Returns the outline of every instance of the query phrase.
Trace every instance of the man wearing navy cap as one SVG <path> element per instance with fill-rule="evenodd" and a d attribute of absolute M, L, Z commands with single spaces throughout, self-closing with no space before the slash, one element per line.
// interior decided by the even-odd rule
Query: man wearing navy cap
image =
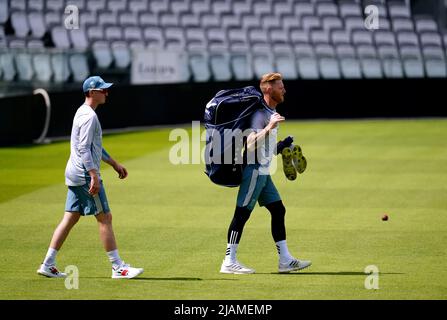
<path fill-rule="evenodd" d="M 105 103 L 108 95 L 108 89 L 114 84 L 106 83 L 100 76 L 93 76 L 85 80 L 83 86 L 85 101 L 83 105 L 79 107 L 74 117 L 71 135 L 71 150 L 70 157 L 67 163 L 65 174 L 65 180 L 68 190 L 64 217 L 54 232 L 47 254 L 37 273 L 41 275 L 53 278 L 65 278 L 67 275 L 56 268 L 56 255 L 72 228 L 78 221 L 81 216 L 94 215 L 98 221 L 100 237 L 112 265 L 112 278 L 134 278 L 142 273 L 144 269 L 131 267 L 122 261 L 118 253 L 117 247 L 112 225 L 112 215 L 107 200 L 106 194 L 100 174 L 100 164 L 101 160 L 111 165 L 118 174 L 120 179 L 126 178 L 128 174 L 126 169 L 109 155 L 102 146 L 102 133 L 101 126 L 95 111 L 98 106 Z"/>

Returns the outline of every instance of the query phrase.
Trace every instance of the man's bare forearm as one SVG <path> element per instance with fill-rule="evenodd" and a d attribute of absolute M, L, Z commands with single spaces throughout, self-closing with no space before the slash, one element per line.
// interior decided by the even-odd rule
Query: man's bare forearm
<path fill-rule="evenodd" d="M 103 147 L 102 154 L 102 160 L 107 163 L 113 167 L 117 164 L 115 160 L 110 156 L 104 148 Z"/>
<path fill-rule="evenodd" d="M 259 141 L 265 138 L 266 135 L 270 132 L 272 128 L 270 124 L 260 131 L 256 133 L 254 132 L 250 134 L 247 138 L 247 150 L 250 151 L 254 151 L 256 148 L 258 140 Z"/>

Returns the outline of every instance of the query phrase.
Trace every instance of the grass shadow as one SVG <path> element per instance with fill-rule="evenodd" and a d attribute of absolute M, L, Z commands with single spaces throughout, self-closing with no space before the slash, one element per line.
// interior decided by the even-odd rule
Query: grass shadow
<path fill-rule="evenodd" d="M 137 278 L 130 279 L 128 280 L 135 281 L 137 280 L 142 281 L 229 281 L 238 281 L 238 279 L 220 278 L 205 279 L 201 278 L 189 277 L 135 277 Z M 91 279 L 103 279 L 110 280 L 110 277 L 82 277 L 80 278 Z"/>
<path fill-rule="evenodd" d="M 131 280 L 147 280 L 166 281 L 201 281 L 204 279 L 200 278 L 184 277 L 159 277 L 161 278 L 153 277 L 138 277 Z"/>
<path fill-rule="evenodd" d="M 146 280 L 165 281 L 216 281 L 214 280 L 220 281 L 224 280 L 225 281 L 229 280 L 232 281 L 237 280 L 239 279 L 227 279 L 225 278 L 209 279 L 196 278 L 180 277 L 163 278 L 149 277 L 138 277 L 131 280 Z"/>
<path fill-rule="evenodd" d="M 133 281 L 136 280 L 152 280 L 171 281 L 201 281 L 204 279 L 200 278 L 180 277 L 162 277 L 158 278 L 154 277 L 135 277 L 137 278 L 130 279 L 128 279 Z M 109 280 L 111 278 L 109 277 L 82 277 L 80 278 L 95 279 L 105 279 Z"/>
<path fill-rule="evenodd" d="M 298 272 L 285 273 L 273 272 L 269 274 L 291 275 L 322 275 L 341 276 L 368 276 L 369 274 L 362 272 L 352 272 L 348 271 L 334 272 L 302 272 L 298 271 Z M 403 273 L 393 273 L 379 272 L 379 275 L 390 275 L 388 274 L 398 275 L 405 274 Z"/>

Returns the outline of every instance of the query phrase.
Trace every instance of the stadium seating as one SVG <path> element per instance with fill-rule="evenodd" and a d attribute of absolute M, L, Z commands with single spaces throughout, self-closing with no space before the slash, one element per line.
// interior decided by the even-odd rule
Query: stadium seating
<path fill-rule="evenodd" d="M 46 53 L 38 53 L 34 55 L 33 56 L 33 66 L 36 73 L 36 77 L 38 81 L 45 82 L 49 82 L 51 79 L 52 75 L 51 62 L 50 55 Z"/>
<path fill-rule="evenodd" d="M 0 67 L 1 65 L 3 79 L 6 81 L 13 81 L 16 74 L 16 70 L 14 66 L 14 56 L 12 53 L 8 52 L 3 52 L 1 53 L 0 54 Z"/>
<path fill-rule="evenodd" d="M 413 14 L 408 1 L 357 0 L 136 0 L 0 0 L 0 81 L 80 82 L 92 70 L 114 70 L 125 73 L 130 73 L 132 49 L 161 49 L 183 51 L 189 76 L 183 79 L 201 82 L 205 81 L 250 80 L 268 71 L 278 70 L 288 79 L 310 79 L 430 77 L 446 77 L 446 51 L 447 33 L 432 16 L 425 14 Z M 371 4 L 377 6 L 379 11 L 379 30 L 365 29 L 365 7 Z M 64 8 L 69 5 L 77 6 L 80 14 L 79 28 L 67 29 L 64 23 L 67 15 Z"/>
<path fill-rule="evenodd" d="M 385 44 L 378 47 L 378 54 L 382 62 L 382 66 L 385 77 L 390 78 L 399 78 L 403 77 L 403 72 L 401 60 L 399 58 L 399 53 L 397 48 L 394 44 L 388 45 Z"/>
<path fill-rule="evenodd" d="M 342 77 L 348 79 L 357 79 L 362 77 L 362 75 L 360 63 L 356 56 L 354 47 L 349 44 L 341 44 L 336 47 L 336 53 L 339 60 Z"/>
<path fill-rule="evenodd" d="M 53 78 L 55 82 L 59 83 L 67 81 L 70 75 L 70 72 L 67 55 L 61 52 L 60 53 L 56 53 L 52 54 L 50 58 L 51 60 L 51 65 L 53 72 Z"/>
<path fill-rule="evenodd" d="M 0 0 L 0 24 L 5 24 L 9 17 L 9 5 L 8 0 Z"/>
<path fill-rule="evenodd" d="M 292 47 L 287 43 L 277 43 L 273 48 L 274 59 L 276 70 L 282 74 L 284 79 L 296 79 L 298 76 L 295 58 L 294 52 Z"/>
<path fill-rule="evenodd" d="M 196 52 L 191 52 L 189 56 L 190 68 L 192 72 L 193 80 L 196 82 L 208 82 L 211 77 L 211 73 L 208 66 L 208 58 L 206 52 L 200 51 L 194 51 Z"/>
<path fill-rule="evenodd" d="M 73 53 L 75 54 L 70 55 L 68 59 L 69 59 L 69 69 L 73 76 L 74 81 L 77 82 L 81 82 L 85 80 L 89 75 L 89 71 L 86 56 L 83 54 L 77 53 Z"/>
<path fill-rule="evenodd" d="M 213 77 L 214 81 L 229 81 L 232 77 L 232 73 L 230 67 L 230 60 L 229 53 L 215 52 L 211 51 L 209 58 L 210 63 L 210 67 Z"/>

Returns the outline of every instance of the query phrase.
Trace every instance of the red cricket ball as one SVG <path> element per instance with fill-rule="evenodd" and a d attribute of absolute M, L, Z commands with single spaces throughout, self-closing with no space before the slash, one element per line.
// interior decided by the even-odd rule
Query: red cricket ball
<path fill-rule="evenodd" d="M 385 214 L 382 216 L 382 220 L 384 221 L 387 221 L 389 218 L 387 214 Z"/>

